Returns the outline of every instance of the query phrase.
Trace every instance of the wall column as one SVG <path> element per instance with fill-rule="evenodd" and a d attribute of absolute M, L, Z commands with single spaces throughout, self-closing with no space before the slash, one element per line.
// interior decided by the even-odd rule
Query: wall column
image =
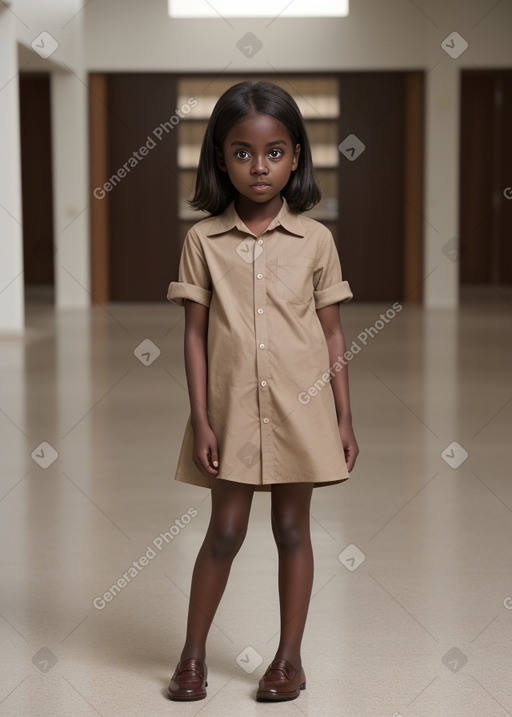
<path fill-rule="evenodd" d="M 459 189 L 459 67 L 449 56 L 439 61 L 426 75 L 426 136 L 425 143 L 426 153 L 424 249 L 424 303 L 427 308 L 457 308 L 459 294 L 457 240 L 458 229 Z"/>
<path fill-rule="evenodd" d="M 19 113 L 19 84 L 17 50 L 17 45 L 13 14 L 0 1 L 0 128 L 0 156 L 2 160 L 2 169 L 0 178 L 0 333 L 20 335 L 24 333 L 24 290 L 22 212 L 21 191 L 21 167 Z"/>
<path fill-rule="evenodd" d="M 53 164 L 55 235 L 55 304 L 57 309 L 70 308 L 84 308 L 91 305 L 89 227 L 90 198 L 88 194 L 88 147 L 87 96 L 86 77 L 80 77 L 73 72 L 53 72 L 51 88 Z"/>

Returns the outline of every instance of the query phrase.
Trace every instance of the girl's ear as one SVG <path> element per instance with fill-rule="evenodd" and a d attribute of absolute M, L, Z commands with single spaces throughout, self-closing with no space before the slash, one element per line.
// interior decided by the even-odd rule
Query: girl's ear
<path fill-rule="evenodd" d="M 217 147 L 215 147 L 215 153 L 216 161 L 218 168 L 222 171 L 227 171 L 226 165 L 224 161 L 224 157 L 222 151 Z"/>
<path fill-rule="evenodd" d="M 298 166 L 298 162 L 301 148 L 301 145 L 297 143 L 295 147 L 291 170 L 294 171 L 296 170 Z"/>

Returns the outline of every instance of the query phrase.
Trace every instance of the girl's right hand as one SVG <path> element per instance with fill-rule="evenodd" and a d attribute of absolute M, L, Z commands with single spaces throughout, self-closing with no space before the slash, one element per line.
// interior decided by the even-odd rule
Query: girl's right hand
<path fill-rule="evenodd" d="M 209 476 L 217 476 L 219 471 L 218 444 L 213 431 L 209 425 L 205 425 L 194 429 L 194 441 L 193 460 L 195 464 L 204 475 Z"/>

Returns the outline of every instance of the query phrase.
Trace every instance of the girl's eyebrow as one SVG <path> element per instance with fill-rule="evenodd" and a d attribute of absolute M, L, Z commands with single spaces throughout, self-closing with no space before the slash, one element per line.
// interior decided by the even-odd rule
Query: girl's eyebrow
<path fill-rule="evenodd" d="M 250 148 L 252 147 L 251 143 L 243 141 L 236 140 L 231 143 L 231 147 L 235 146 L 235 145 L 243 147 Z M 286 145 L 287 144 L 286 140 L 280 139 L 282 140 L 276 140 L 266 143 L 266 147 L 282 144 Z"/>

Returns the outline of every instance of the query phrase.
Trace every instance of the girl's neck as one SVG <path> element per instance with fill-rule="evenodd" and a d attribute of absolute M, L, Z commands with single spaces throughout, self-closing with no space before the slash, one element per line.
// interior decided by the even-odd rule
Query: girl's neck
<path fill-rule="evenodd" d="M 280 211 L 283 203 L 281 196 L 278 195 L 268 202 L 262 204 L 251 202 L 244 197 L 239 195 L 235 201 L 235 208 L 239 217 L 248 228 L 256 235 L 263 233 Z"/>

